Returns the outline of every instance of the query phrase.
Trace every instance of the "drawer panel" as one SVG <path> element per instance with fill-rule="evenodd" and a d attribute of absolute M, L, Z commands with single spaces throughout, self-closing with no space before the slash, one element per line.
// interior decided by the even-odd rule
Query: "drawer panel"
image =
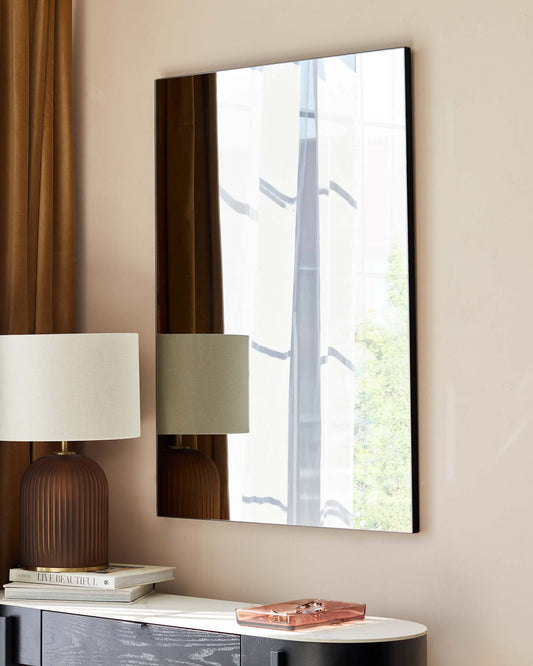
<path fill-rule="evenodd" d="M 143 664 L 162 664 L 186 666 L 240 666 L 240 636 L 184 629 L 179 628 L 58 613 L 44 611 L 43 616 L 43 666 L 139 666 Z"/>
<path fill-rule="evenodd" d="M 41 666 L 41 652 L 40 648 L 41 632 L 41 610 L 22 608 L 0 604 L 0 619 L 5 620 L 1 622 L 0 633 L 0 666 L 25 666 Z"/>
<path fill-rule="evenodd" d="M 242 666 L 427 666 L 427 658 L 426 637 L 390 642 L 349 644 L 333 643 L 308 643 L 242 636 Z"/>
<path fill-rule="evenodd" d="M 12 632 L 11 627 L 11 618 L 5 617 L 0 617 L 0 666 L 8 666 L 12 663 L 11 656 L 11 642 L 12 644 L 11 635 Z"/>

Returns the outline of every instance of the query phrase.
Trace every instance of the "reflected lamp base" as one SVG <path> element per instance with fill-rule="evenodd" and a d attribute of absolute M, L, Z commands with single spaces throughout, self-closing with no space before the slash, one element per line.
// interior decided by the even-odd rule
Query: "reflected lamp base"
<path fill-rule="evenodd" d="M 206 519 L 220 519 L 220 482 L 218 470 L 214 462 L 206 455 L 199 450 L 188 448 L 169 448 L 160 453 L 158 496 L 158 515 L 172 517 Z"/>

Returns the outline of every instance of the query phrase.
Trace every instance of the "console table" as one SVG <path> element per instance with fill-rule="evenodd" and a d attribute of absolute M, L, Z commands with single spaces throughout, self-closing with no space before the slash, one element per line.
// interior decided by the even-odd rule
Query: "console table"
<path fill-rule="evenodd" d="M 426 627 L 415 622 L 375 617 L 332 627 L 289 631 L 264 629 L 241 626 L 235 620 L 235 608 L 253 605 L 236 602 L 205 599 L 154 593 L 131 604 L 28 601 L 7 601 L 0 592 L 0 666 L 135 666 L 158 664 L 192 666 L 426 666 Z"/>

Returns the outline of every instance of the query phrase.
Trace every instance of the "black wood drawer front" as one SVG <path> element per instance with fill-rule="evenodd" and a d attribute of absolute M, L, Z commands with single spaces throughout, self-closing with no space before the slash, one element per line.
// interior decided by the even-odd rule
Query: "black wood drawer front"
<path fill-rule="evenodd" d="M 0 666 L 10 666 L 12 662 L 11 657 L 11 627 L 12 619 L 8 617 L 0 617 Z"/>
<path fill-rule="evenodd" d="M 242 636 L 242 666 L 427 666 L 426 649 L 426 637 L 389 642 L 348 644 L 338 643 L 308 643 Z"/>
<path fill-rule="evenodd" d="M 41 651 L 40 647 L 41 637 L 41 610 L 21 608 L 13 606 L 0 605 L 0 666 L 41 666 Z"/>
<path fill-rule="evenodd" d="M 155 625 L 43 611 L 43 641 L 42 666 L 137 666 L 158 664 L 188 666 L 240 666 L 240 636 Z"/>

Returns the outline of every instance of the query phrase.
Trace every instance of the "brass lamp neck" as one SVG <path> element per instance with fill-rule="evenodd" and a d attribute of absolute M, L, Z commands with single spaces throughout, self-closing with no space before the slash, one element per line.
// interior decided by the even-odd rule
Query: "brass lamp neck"
<path fill-rule="evenodd" d="M 66 441 L 62 441 L 61 443 L 61 447 L 62 447 L 60 452 L 57 452 L 57 455 L 75 455 L 75 451 L 69 451 L 68 446 L 68 442 Z"/>
<path fill-rule="evenodd" d="M 177 434 L 174 439 L 173 443 L 168 445 L 168 449 L 172 450 L 176 450 L 184 448 L 183 443 L 182 434 Z"/>

